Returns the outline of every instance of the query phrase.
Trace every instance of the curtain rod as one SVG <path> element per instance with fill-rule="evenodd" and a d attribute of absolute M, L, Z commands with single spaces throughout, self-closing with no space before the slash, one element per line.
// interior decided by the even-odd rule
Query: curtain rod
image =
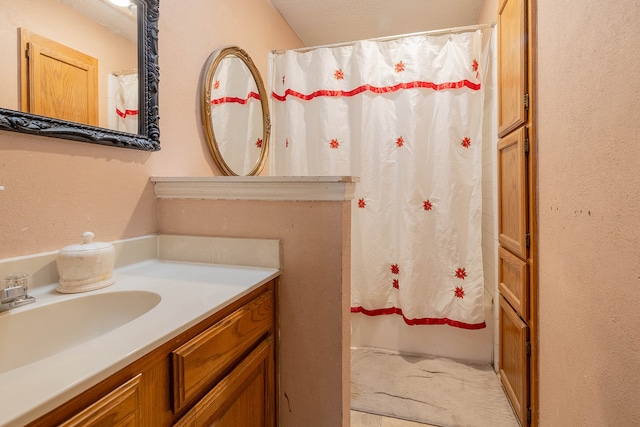
<path fill-rule="evenodd" d="M 496 22 L 491 23 L 467 26 L 455 27 L 445 29 L 433 30 L 421 32 L 368 39 L 365 41 L 373 41 L 377 42 L 382 41 L 388 41 L 405 38 L 405 37 L 420 36 L 434 36 L 447 34 L 462 33 L 470 31 L 486 29 L 495 27 Z M 290 50 L 296 52 L 304 53 L 310 51 L 321 48 L 329 48 L 347 46 L 354 44 L 357 41 L 352 41 L 350 42 L 344 42 L 332 44 L 298 48 L 286 50 L 273 50 L 272 54 L 281 54 Z"/>
<path fill-rule="evenodd" d="M 125 70 L 115 71 L 111 73 L 116 77 L 126 75 L 137 74 L 139 70 L 135 69 L 131 69 L 133 70 Z"/>

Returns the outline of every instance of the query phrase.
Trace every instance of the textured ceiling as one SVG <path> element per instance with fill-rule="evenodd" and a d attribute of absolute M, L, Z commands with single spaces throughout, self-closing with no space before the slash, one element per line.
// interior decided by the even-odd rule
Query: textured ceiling
<path fill-rule="evenodd" d="M 280 12 L 306 46 L 313 46 L 404 34 L 462 26 L 475 25 L 483 0 L 270 0 L 276 9 Z"/>

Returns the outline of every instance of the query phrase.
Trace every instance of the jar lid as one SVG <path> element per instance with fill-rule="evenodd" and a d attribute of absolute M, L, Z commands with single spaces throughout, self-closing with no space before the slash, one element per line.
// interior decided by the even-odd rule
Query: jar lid
<path fill-rule="evenodd" d="M 69 253 L 91 251 L 100 251 L 107 250 L 110 248 L 114 248 L 112 244 L 104 242 L 93 242 L 94 235 L 95 236 L 93 232 L 84 232 L 82 235 L 83 244 L 74 244 L 67 246 L 60 250 L 60 252 Z"/>

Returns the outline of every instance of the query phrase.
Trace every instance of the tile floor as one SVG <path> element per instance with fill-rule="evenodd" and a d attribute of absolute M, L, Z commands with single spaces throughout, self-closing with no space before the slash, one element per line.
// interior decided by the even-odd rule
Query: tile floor
<path fill-rule="evenodd" d="M 424 424 L 393 418 L 380 416 L 351 410 L 351 427 L 439 427 L 429 424 Z"/>

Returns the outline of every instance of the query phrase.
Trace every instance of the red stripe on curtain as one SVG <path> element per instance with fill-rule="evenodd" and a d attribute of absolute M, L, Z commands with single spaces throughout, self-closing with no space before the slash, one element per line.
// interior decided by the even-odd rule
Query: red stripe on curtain
<path fill-rule="evenodd" d="M 138 115 L 138 110 L 125 110 L 124 112 L 117 108 L 116 107 L 116 112 L 120 117 L 125 118 L 128 116 L 131 116 Z"/>
<path fill-rule="evenodd" d="M 217 105 L 225 103 L 234 103 L 245 104 L 252 98 L 257 99 L 255 100 L 260 100 L 260 95 L 254 92 L 250 92 L 246 99 L 235 97 L 224 97 L 216 99 L 211 100 L 211 105 Z"/>
<path fill-rule="evenodd" d="M 459 89 L 465 87 L 474 90 L 481 90 L 481 84 L 471 82 L 465 79 L 457 82 L 448 82 L 437 84 L 431 82 L 417 81 L 405 83 L 400 83 L 393 86 L 378 87 L 368 84 L 360 86 L 350 91 L 336 90 L 319 90 L 307 95 L 301 93 L 290 89 L 286 90 L 284 95 L 279 95 L 272 91 L 272 97 L 280 101 L 285 101 L 289 95 L 305 100 L 310 100 L 319 97 L 347 97 L 354 96 L 366 91 L 370 91 L 379 94 L 394 92 L 403 89 L 425 88 L 434 90 Z"/>
<path fill-rule="evenodd" d="M 409 319 L 404 316 L 402 309 L 394 307 L 370 310 L 360 307 L 351 307 L 351 313 L 361 313 L 370 316 L 397 314 L 402 316 L 405 323 L 409 325 L 444 325 L 444 324 L 463 329 L 476 330 L 486 328 L 486 323 L 484 322 L 476 324 L 470 324 L 446 318 L 423 318 Z"/>

